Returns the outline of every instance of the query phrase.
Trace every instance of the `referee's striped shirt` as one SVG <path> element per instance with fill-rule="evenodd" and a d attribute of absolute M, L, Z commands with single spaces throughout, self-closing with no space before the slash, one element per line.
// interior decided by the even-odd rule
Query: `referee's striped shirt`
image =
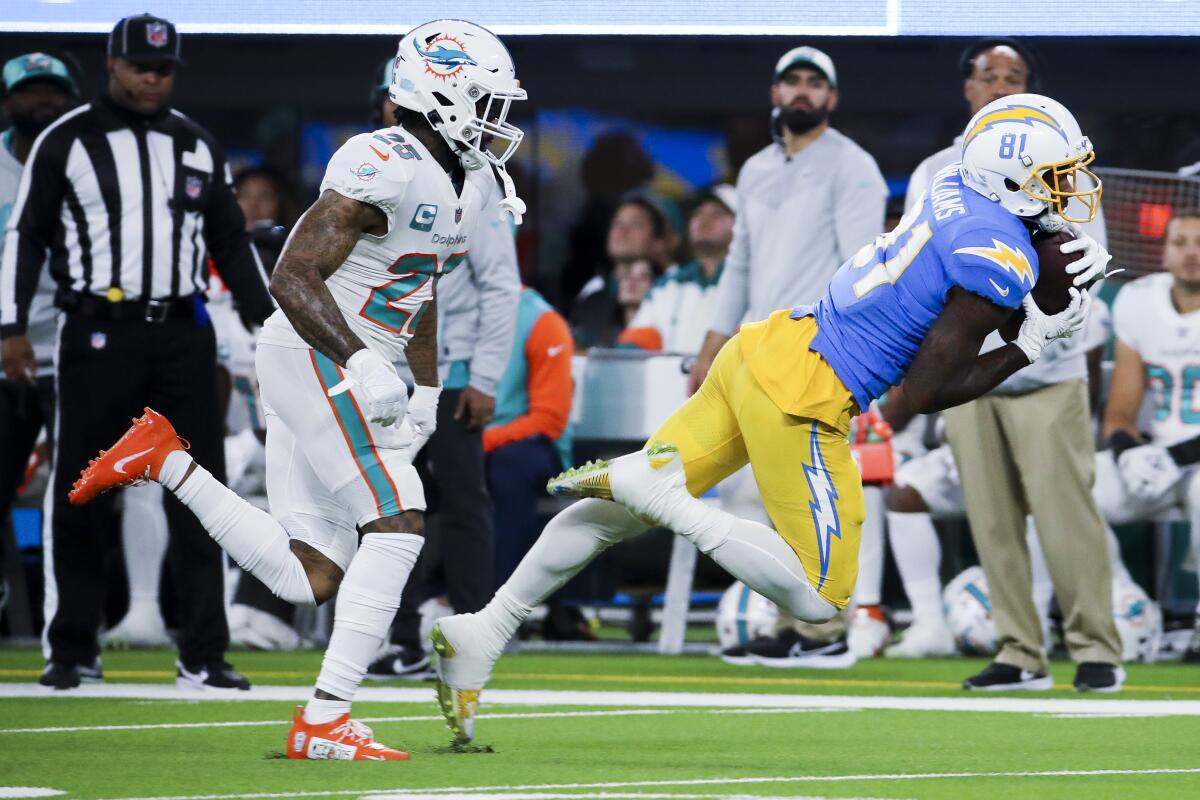
<path fill-rule="evenodd" d="M 245 318 L 261 322 L 273 309 L 264 271 L 244 226 L 244 218 L 233 194 L 231 174 L 221 148 L 207 131 L 179 112 L 168 108 L 150 118 L 124 109 L 107 97 L 67 113 L 40 134 L 29 156 L 8 224 L 0 271 L 0 336 L 22 335 L 47 249 L 51 274 L 60 288 L 81 294 L 135 301 L 177 299 L 206 291 L 208 277 L 207 258 L 210 254 Z"/>

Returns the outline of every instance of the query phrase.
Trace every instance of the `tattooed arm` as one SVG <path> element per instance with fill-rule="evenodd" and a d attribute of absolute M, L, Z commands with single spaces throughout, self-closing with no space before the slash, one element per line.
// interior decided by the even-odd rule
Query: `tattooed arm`
<path fill-rule="evenodd" d="M 436 298 L 429 305 L 419 321 L 418 328 L 406 346 L 405 354 L 416 385 L 439 387 L 437 334 L 438 320 Z"/>
<path fill-rule="evenodd" d="M 1029 358 L 1013 343 L 979 355 L 982 345 L 987 335 L 1001 326 L 1012 312 L 961 288 L 951 288 L 944 308 L 926 335 L 899 389 L 899 397 L 914 413 L 932 413 L 973 400 L 990 391 L 1015 372 L 1029 365 Z"/>
<path fill-rule="evenodd" d="M 350 356 L 366 346 L 352 331 L 324 281 L 341 266 L 363 233 L 381 235 L 387 231 L 387 218 L 378 207 L 349 198 L 332 190 L 326 190 L 301 218 L 290 235 L 273 273 L 270 284 L 271 293 L 297 332 L 308 344 L 340 365 L 345 365 Z M 434 350 L 436 383 L 436 346 Z"/>

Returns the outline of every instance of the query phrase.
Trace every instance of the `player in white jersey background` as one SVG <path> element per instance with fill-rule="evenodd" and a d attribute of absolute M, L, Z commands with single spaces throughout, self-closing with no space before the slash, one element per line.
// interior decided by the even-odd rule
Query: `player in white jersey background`
<path fill-rule="evenodd" d="M 1164 273 L 1138 279 L 1121 290 L 1113 307 L 1116 358 L 1103 425 L 1111 450 L 1098 454 L 1095 495 L 1105 519 L 1114 524 L 1147 519 L 1176 506 L 1185 508 L 1190 523 L 1193 558 L 1200 558 L 1200 406 L 1200 209 L 1177 213 L 1166 229 L 1163 254 Z M 1139 430 L 1139 414 L 1148 390 L 1153 401 L 1147 440 Z M 1188 662 L 1200 662 L 1200 627 L 1196 627 L 1185 657 Z"/>
<path fill-rule="evenodd" d="M 436 283 L 465 259 L 478 221 L 508 210 L 518 223 L 524 209 L 503 166 L 523 137 L 506 119 L 512 101 L 525 99 L 509 52 L 492 33 L 467 21 L 441 20 L 417 27 L 400 40 L 389 93 L 399 109 L 395 126 L 351 138 L 330 160 L 317 202 L 299 220 L 274 271 L 270 288 L 281 308 L 265 323 L 256 351 L 256 366 L 267 421 L 267 485 L 272 514 L 256 509 L 191 461 L 167 420 L 149 410 L 120 441 L 90 464 L 70 495 L 73 503 L 87 502 L 105 490 L 147 477 L 172 490 L 230 555 L 280 597 L 298 604 L 320 603 L 337 594 L 334 628 L 310 702 L 296 711 L 286 744 L 289 759 L 406 760 L 408 754 L 377 743 L 368 727 L 350 718 L 351 702 L 388 629 L 423 543 L 423 491 L 411 460 L 434 430 L 440 386 L 437 365 Z M 411 400 L 392 362 L 405 355 L 416 384 Z"/>

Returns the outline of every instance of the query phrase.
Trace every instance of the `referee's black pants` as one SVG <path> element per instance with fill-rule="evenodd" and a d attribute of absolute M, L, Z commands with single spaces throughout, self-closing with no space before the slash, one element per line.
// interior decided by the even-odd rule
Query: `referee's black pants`
<path fill-rule="evenodd" d="M 116 441 L 146 405 L 167 416 L 180 436 L 191 442 L 191 456 L 219 480 L 224 481 L 223 425 L 217 391 L 214 331 L 208 321 L 179 316 L 157 324 L 136 320 L 115 321 L 66 312 L 58 344 L 58 428 L 49 516 L 43 529 L 45 557 L 48 561 L 45 602 L 47 659 L 68 664 L 89 664 L 98 656 L 106 561 L 113 516 L 114 494 L 106 494 L 84 506 L 69 505 L 67 493 L 90 458 Z M 168 492 L 164 498 L 169 531 L 167 565 L 177 597 L 180 660 L 189 666 L 222 661 L 229 639 L 223 600 L 223 555 L 192 513 Z"/>
<path fill-rule="evenodd" d="M 0 379 L 0 531 L 6 524 L 18 490 L 24 480 L 29 460 L 42 429 L 46 427 L 49 446 L 53 451 L 54 377 L 38 375 L 35 385 L 31 386 Z M 4 574 L 4 547 L 0 544 L 0 577 Z"/>

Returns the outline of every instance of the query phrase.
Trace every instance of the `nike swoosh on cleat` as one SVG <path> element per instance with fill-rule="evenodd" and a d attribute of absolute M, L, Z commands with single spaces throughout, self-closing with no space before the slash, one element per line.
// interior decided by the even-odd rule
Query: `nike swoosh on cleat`
<path fill-rule="evenodd" d="M 114 470 L 120 474 L 127 474 L 124 468 L 129 462 L 152 451 L 154 447 L 151 447 L 139 452 L 119 460 L 114 464 Z"/>

